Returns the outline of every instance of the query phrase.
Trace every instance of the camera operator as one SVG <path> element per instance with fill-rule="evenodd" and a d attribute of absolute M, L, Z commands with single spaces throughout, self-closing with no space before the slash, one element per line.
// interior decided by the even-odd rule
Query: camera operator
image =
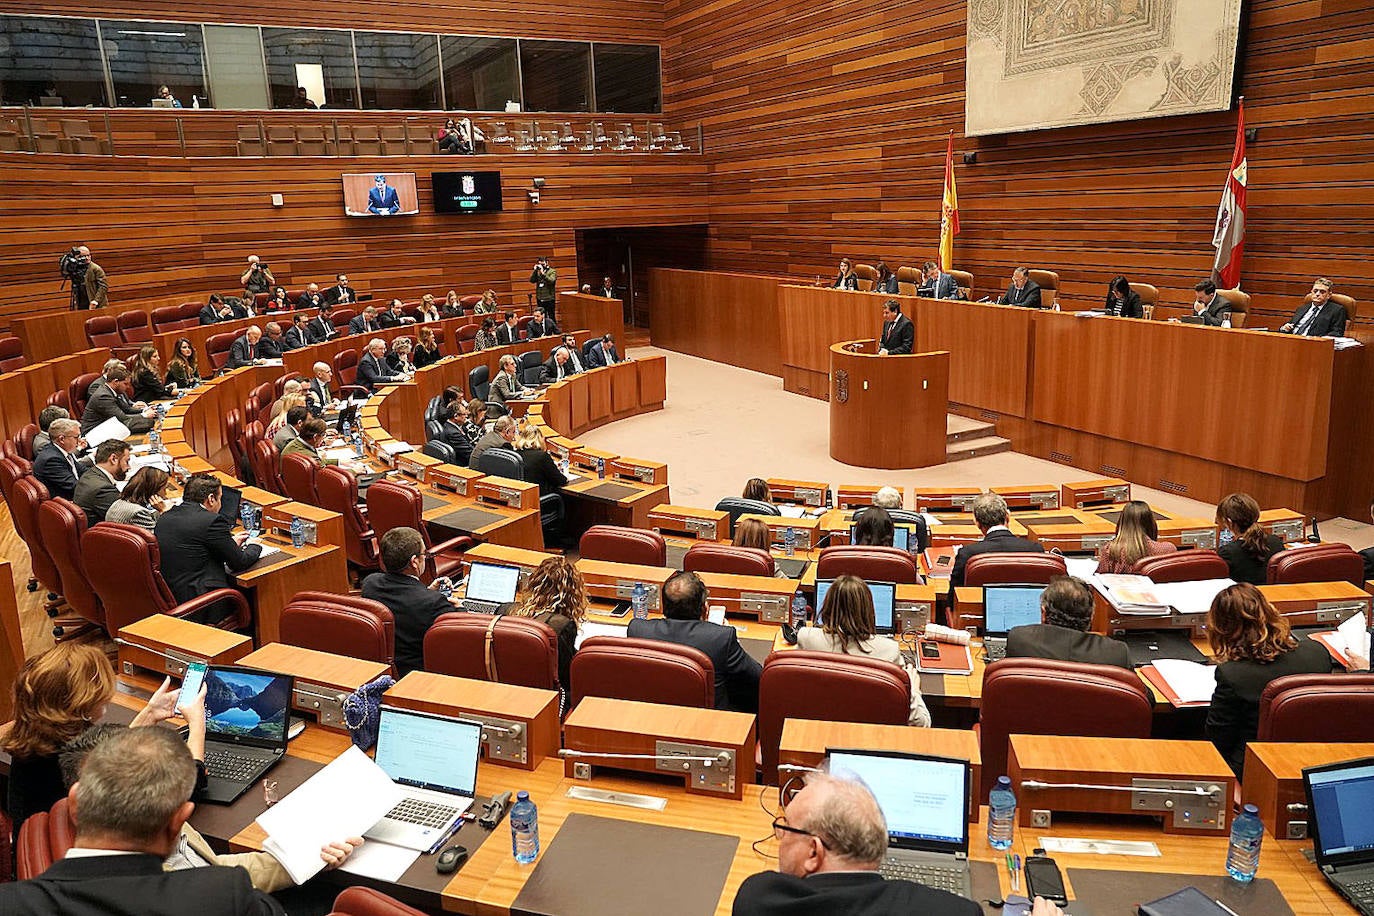
<path fill-rule="evenodd" d="M 71 308 L 78 310 L 101 308 L 109 305 L 107 276 L 104 270 L 92 260 L 91 251 L 87 246 L 78 246 L 62 259 L 61 270 L 65 279 L 72 283 Z"/>
<path fill-rule="evenodd" d="M 547 257 L 540 256 L 535 262 L 529 282 L 535 286 L 535 303 L 544 308 L 546 317 L 551 321 L 555 319 L 556 298 L 555 287 L 557 276 L 556 269 L 551 266 Z"/>
<path fill-rule="evenodd" d="M 71 283 L 69 307 L 73 310 L 85 310 L 89 308 L 89 298 L 85 288 L 85 277 L 88 265 L 88 259 L 82 255 L 82 247 L 73 247 L 59 260 L 59 271 L 63 279 L 63 285 Z"/>
<path fill-rule="evenodd" d="M 260 262 L 258 255 L 250 255 L 247 260 L 248 268 L 241 276 L 240 281 L 247 295 L 251 297 L 259 293 L 268 293 L 276 285 L 276 281 L 267 264 Z"/>

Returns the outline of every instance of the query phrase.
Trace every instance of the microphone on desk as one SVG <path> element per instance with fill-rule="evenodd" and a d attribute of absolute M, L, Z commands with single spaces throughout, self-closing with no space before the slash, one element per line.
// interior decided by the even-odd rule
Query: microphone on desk
<path fill-rule="evenodd" d="M 561 749 L 557 754 L 564 759 L 575 759 L 589 758 L 620 760 L 638 760 L 671 761 L 686 763 L 701 763 L 708 768 L 713 765 L 730 766 L 733 762 L 733 758 L 729 752 L 723 750 L 713 756 L 694 756 L 670 754 L 644 754 L 610 753 Z"/>

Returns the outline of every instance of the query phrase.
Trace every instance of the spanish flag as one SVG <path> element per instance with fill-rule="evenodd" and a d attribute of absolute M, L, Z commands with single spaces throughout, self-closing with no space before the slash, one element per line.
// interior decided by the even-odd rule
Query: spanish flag
<path fill-rule="evenodd" d="M 946 160 L 940 230 L 940 250 L 941 270 L 950 271 L 953 266 L 953 246 L 954 238 L 959 232 L 959 223 L 957 193 L 953 165 L 953 130 L 949 136 Z"/>

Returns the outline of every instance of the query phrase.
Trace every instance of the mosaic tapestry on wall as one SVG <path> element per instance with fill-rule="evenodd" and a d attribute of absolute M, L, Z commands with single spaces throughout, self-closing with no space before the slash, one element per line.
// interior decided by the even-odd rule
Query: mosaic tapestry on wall
<path fill-rule="evenodd" d="M 968 0 L 968 48 L 966 70 L 966 135 L 972 136 L 1229 109 L 1242 0 Z"/>

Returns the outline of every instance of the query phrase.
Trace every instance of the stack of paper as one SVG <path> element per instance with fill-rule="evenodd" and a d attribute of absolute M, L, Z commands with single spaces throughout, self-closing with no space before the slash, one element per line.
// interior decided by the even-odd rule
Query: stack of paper
<path fill-rule="evenodd" d="M 1180 704 L 1197 703 L 1209 703 L 1216 686 L 1216 667 L 1178 659 L 1156 659 L 1152 665 L 1174 693 Z"/>
<path fill-rule="evenodd" d="M 1137 575 L 1125 575 L 1100 574 L 1094 576 L 1092 581 L 1097 588 L 1120 613 L 1127 615 L 1150 616 L 1167 616 L 1170 612 L 1170 606 L 1157 594 L 1155 585 L 1148 577 Z"/>
<path fill-rule="evenodd" d="M 1088 581 L 1095 575 L 1098 563 L 1096 557 L 1064 557 L 1068 574 L 1077 578 Z"/>
<path fill-rule="evenodd" d="M 90 449 L 94 449 L 107 440 L 119 439 L 128 440 L 132 435 L 130 429 L 116 417 L 110 417 L 95 427 L 84 436 Z"/>
<path fill-rule="evenodd" d="M 1371 635 L 1367 627 L 1365 615 L 1357 612 L 1343 622 L 1336 630 L 1312 634 L 1311 638 L 1324 645 L 1336 661 L 1349 670 L 1370 670 Z"/>
<path fill-rule="evenodd" d="M 1210 609 L 1212 602 L 1221 591 L 1235 584 L 1235 580 L 1228 578 L 1155 584 L 1154 591 L 1160 599 L 1180 614 L 1204 614 Z"/>
<path fill-rule="evenodd" d="M 393 441 L 384 443 L 382 447 L 385 452 L 390 455 L 396 455 L 405 453 L 415 451 L 416 447 L 404 441 Z"/>

